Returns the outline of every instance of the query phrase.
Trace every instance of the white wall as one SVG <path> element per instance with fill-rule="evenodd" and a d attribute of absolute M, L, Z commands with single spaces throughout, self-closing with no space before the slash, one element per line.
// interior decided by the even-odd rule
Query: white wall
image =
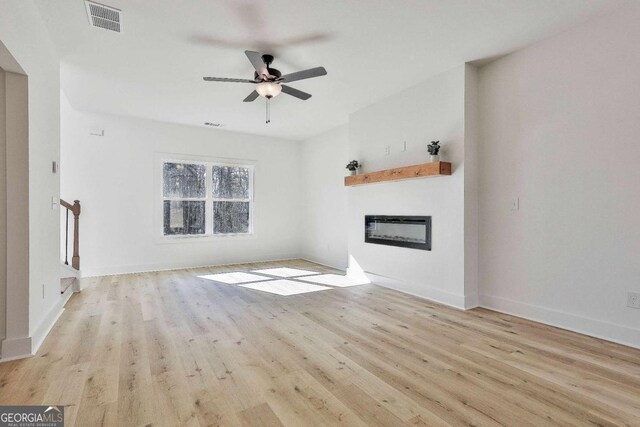
<path fill-rule="evenodd" d="M 23 176 L 21 184 L 26 185 L 24 177 L 28 177 L 28 192 L 18 183 L 10 183 L 7 177 L 7 189 L 14 192 L 7 196 L 16 210 L 7 212 L 8 229 L 21 230 L 20 239 L 28 248 L 28 255 L 17 256 L 9 246 L 6 255 L 16 255 L 7 265 L 15 269 L 14 279 L 7 282 L 8 316 L 17 319 L 15 331 L 7 331 L 7 337 L 2 346 L 2 358 L 23 356 L 35 350 L 61 311 L 63 302 L 59 290 L 58 248 L 59 244 L 59 214 L 56 206 L 52 207 L 51 201 L 59 197 L 59 178 L 51 172 L 51 162 L 59 160 L 60 134 L 59 103 L 59 62 L 43 21 L 32 0 L 8 0 L 0 3 L 0 40 L 28 78 L 28 100 L 24 105 L 28 105 L 28 133 L 16 130 L 15 136 L 25 136 L 23 146 L 16 145 L 18 155 L 27 154 L 28 162 L 23 157 L 11 158 L 7 155 L 7 164 L 15 168 L 16 176 Z"/>
<path fill-rule="evenodd" d="M 465 65 L 433 77 L 420 84 L 350 115 L 349 127 L 350 157 L 362 161 L 364 172 L 422 163 L 429 161 L 426 145 L 430 140 L 440 140 L 443 147 L 441 153 L 443 159 L 452 162 L 453 172 L 451 176 L 388 182 L 348 188 L 350 273 L 358 268 L 370 273 L 374 281 L 410 293 L 459 307 L 465 307 L 465 246 L 464 231 L 465 199 L 464 188 L 465 92 Z M 432 251 L 425 251 L 364 243 L 364 218 L 365 214 L 388 215 L 432 215 Z M 403 141 L 407 141 L 407 151 L 401 151 Z M 386 145 L 391 146 L 391 154 L 385 155 Z"/>
<path fill-rule="evenodd" d="M 17 354 L 29 353 L 31 349 L 30 331 L 29 312 L 29 294 L 25 285 L 29 282 L 30 253 L 29 204 L 29 132 L 28 79 L 25 75 L 5 72 L 5 96 L 6 186 L 6 246 L 6 280 L 8 285 L 6 291 L 7 300 L 6 311 L 6 340 L 3 344 L 3 357 L 13 357 Z"/>
<path fill-rule="evenodd" d="M 204 128 L 163 123 L 146 120 L 85 113 L 73 110 L 63 96 L 62 119 L 63 146 L 61 167 L 62 195 L 65 200 L 80 200 L 82 208 L 80 219 L 80 247 L 81 269 L 84 276 L 297 257 L 300 252 L 299 230 L 301 202 L 301 185 L 299 177 L 300 143 L 296 142 Z M 156 153 L 185 154 L 195 156 L 248 160 L 257 162 L 255 172 L 255 237 L 224 237 L 161 241 L 161 221 L 155 208 L 160 196 L 160 171 L 157 166 Z M 91 128 L 104 129 L 104 137 L 89 136 Z"/>
<path fill-rule="evenodd" d="M 640 346 L 640 310 L 625 307 L 627 291 L 640 291 L 640 102 L 640 3 L 633 2 L 613 14 L 599 17 L 571 31 L 512 54 L 480 69 L 481 152 L 480 191 L 480 272 L 482 305 L 559 326 L 633 345 Z M 509 210 L 513 197 L 520 197 L 520 211 Z"/>
<path fill-rule="evenodd" d="M 478 237 L 479 231 L 478 227 L 479 215 L 479 162 L 478 158 L 479 132 L 478 69 L 474 66 L 466 63 L 465 68 L 464 103 L 464 121 L 465 131 L 464 154 L 464 233 L 465 251 L 464 255 L 465 271 L 465 284 L 464 288 L 465 302 L 465 308 L 470 308 L 478 305 L 479 281 L 478 277 L 479 271 L 479 244 Z"/>
<path fill-rule="evenodd" d="M 340 269 L 346 269 L 348 263 L 347 200 L 347 191 L 344 185 L 344 177 L 348 172 L 345 168 L 349 155 L 348 125 L 344 125 L 303 142 L 301 153 L 301 178 L 304 186 L 303 193 L 304 208 L 302 212 L 302 256 L 307 259 Z"/>
<path fill-rule="evenodd" d="M 6 211 L 7 206 L 6 191 L 6 110 L 5 71 L 0 67 L 0 342 L 6 338 L 6 277 L 7 234 Z"/>

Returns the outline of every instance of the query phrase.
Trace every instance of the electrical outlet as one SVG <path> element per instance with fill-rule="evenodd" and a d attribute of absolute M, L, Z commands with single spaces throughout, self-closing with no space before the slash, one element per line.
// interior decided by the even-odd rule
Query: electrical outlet
<path fill-rule="evenodd" d="M 514 211 L 518 211 L 519 209 L 519 198 L 517 197 L 513 197 L 511 203 L 511 210 Z"/>
<path fill-rule="evenodd" d="M 391 146 L 387 145 L 386 147 L 385 145 L 385 155 L 390 155 L 391 150 Z"/>
<path fill-rule="evenodd" d="M 405 152 L 407 151 L 407 142 L 405 141 L 403 141 L 402 150 L 400 151 Z"/>
<path fill-rule="evenodd" d="M 640 293 L 634 292 L 628 292 L 627 295 L 627 305 L 628 307 L 640 309 Z"/>

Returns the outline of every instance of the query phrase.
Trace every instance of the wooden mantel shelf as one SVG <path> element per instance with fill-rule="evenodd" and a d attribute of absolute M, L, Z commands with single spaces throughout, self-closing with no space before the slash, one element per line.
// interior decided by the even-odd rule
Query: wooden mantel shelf
<path fill-rule="evenodd" d="M 344 180 L 345 186 L 352 186 L 379 182 L 400 180 L 432 176 L 436 176 L 451 175 L 451 163 L 447 162 L 433 162 L 423 164 L 390 169 L 368 173 L 352 176 L 347 176 Z"/>

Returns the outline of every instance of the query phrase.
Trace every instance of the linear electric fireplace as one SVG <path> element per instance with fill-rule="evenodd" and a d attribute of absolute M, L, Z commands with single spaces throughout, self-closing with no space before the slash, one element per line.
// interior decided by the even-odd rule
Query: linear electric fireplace
<path fill-rule="evenodd" d="M 365 242 L 370 243 L 412 248 L 424 250 L 431 250 L 431 216 L 393 216 L 365 215 Z"/>

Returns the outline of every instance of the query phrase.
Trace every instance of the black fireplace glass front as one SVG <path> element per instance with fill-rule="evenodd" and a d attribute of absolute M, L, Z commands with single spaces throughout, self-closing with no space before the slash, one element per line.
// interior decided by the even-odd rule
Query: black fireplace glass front
<path fill-rule="evenodd" d="M 365 243 L 379 244 L 403 247 L 425 250 L 431 250 L 431 216 L 399 216 L 377 215 L 365 215 Z"/>

